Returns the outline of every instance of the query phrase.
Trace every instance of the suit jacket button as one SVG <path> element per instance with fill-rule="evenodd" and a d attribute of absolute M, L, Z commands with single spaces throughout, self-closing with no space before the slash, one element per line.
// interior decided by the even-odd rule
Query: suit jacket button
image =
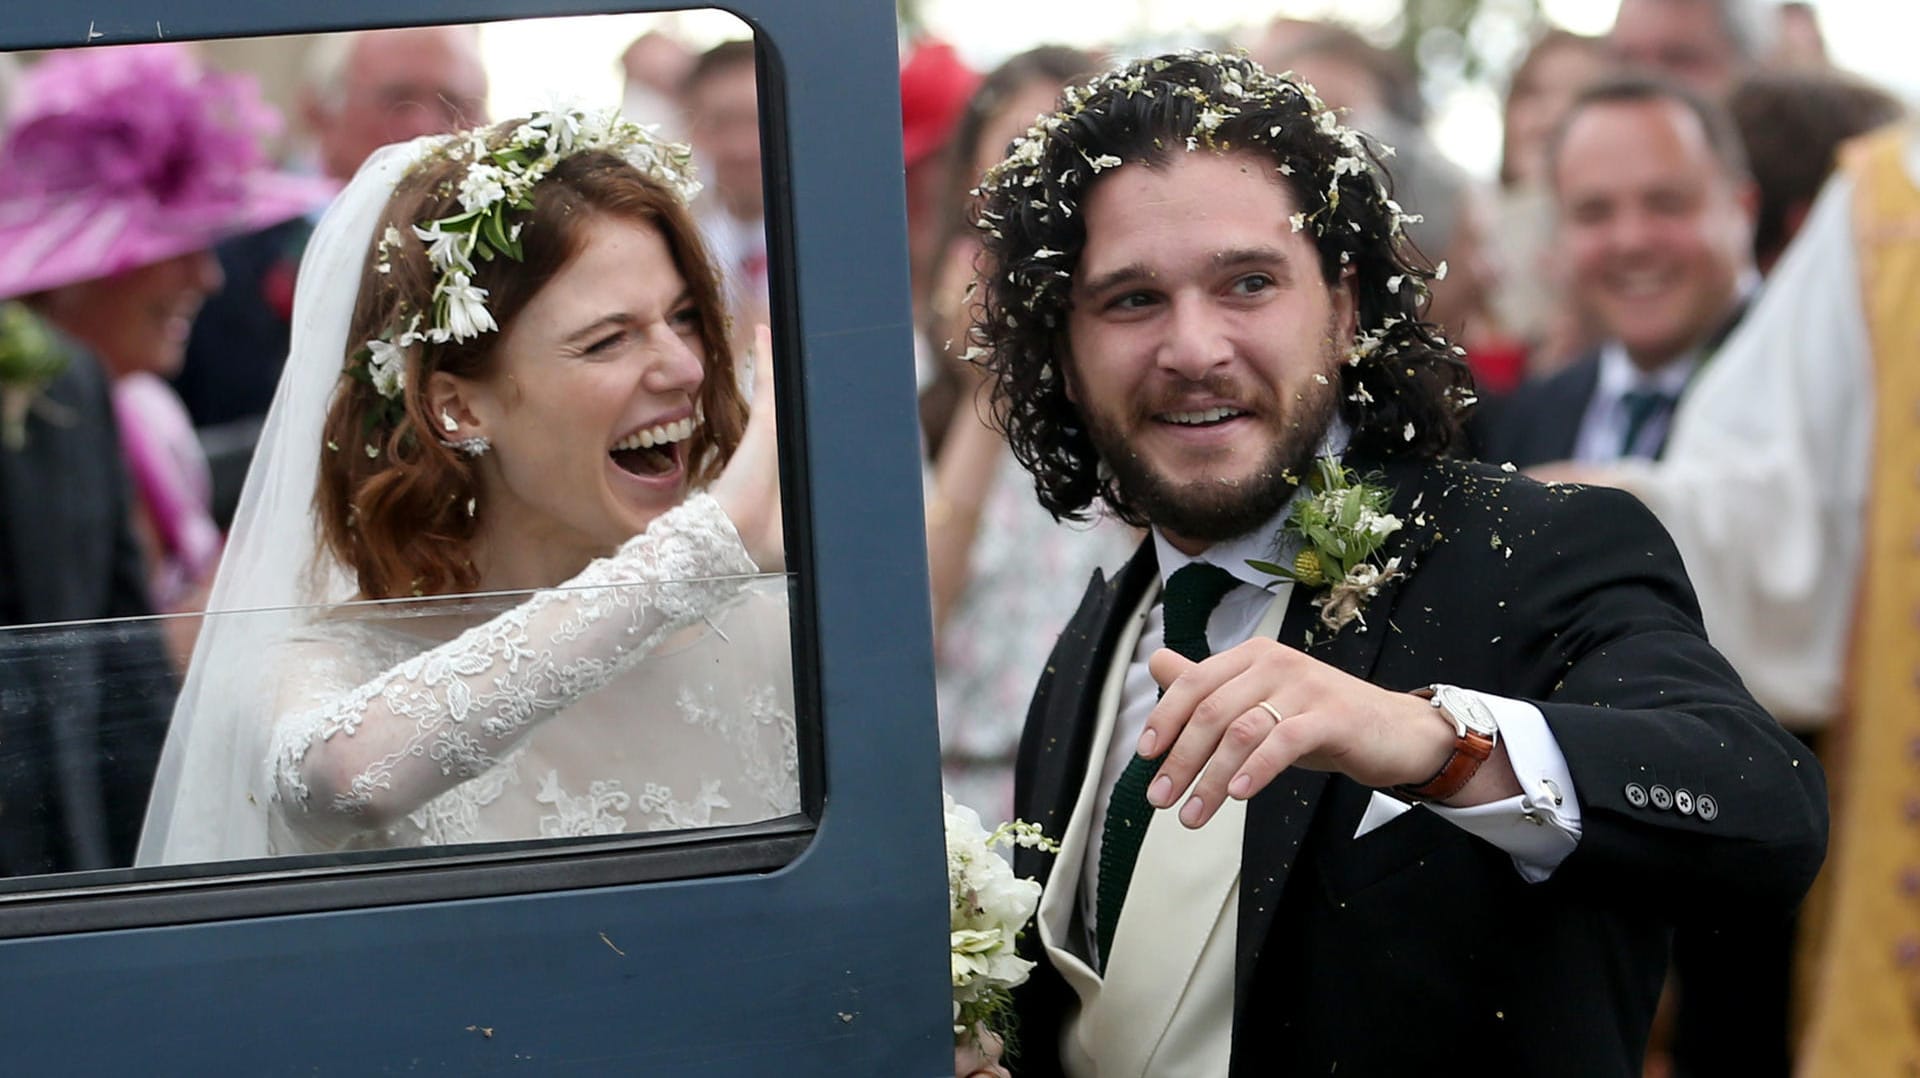
<path fill-rule="evenodd" d="M 1695 797 L 1688 789 L 1680 788 L 1673 792 L 1673 803 L 1675 811 L 1682 815 L 1692 815 L 1695 810 Z"/>
<path fill-rule="evenodd" d="M 1648 794 L 1652 807 L 1663 812 L 1672 807 L 1673 800 L 1671 791 L 1663 785 L 1656 784 L 1650 787 Z"/>
<path fill-rule="evenodd" d="M 1647 790 L 1638 783 L 1630 783 L 1625 786 L 1624 795 L 1631 806 L 1637 808 L 1644 808 L 1648 800 Z"/>
<path fill-rule="evenodd" d="M 1717 818 L 1718 812 L 1717 802 L 1711 795 L 1701 794 L 1695 797 L 1695 805 L 1698 818 L 1703 821 L 1710 822 Z"/>

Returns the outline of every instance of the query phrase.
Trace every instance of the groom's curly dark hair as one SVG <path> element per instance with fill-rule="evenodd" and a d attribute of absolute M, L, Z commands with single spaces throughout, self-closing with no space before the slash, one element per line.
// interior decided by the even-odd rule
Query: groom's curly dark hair
<path fill-rule="evenodd" d="M 1372 456 L 1445 456 L 1458 447 L 1465 410 L 1473 403 L 1472 378 L 1458 351 L 1424 315 L 1427 282 L 1438 274 L 1404 237 L 1405 215 L 1391 197 L 1391 182 L 1380 160 L 1392 152 L 1341 125 L 1307 85 L 1269 73 L 1243 56 L 1196 52 L 1138 60 L 1065 92 L 1062 110 L 1040 120 L 982 182 L 973 220 L 985 247 L 968 355 L 983 367 L 992 386 L 994 415 L 1018 460 L 1033 474 L 1040 501 L 1056 518 L 1083 519 L 1096 496 L 1120 519 L 1139 526 L 1149 522 L 1103 469 L 1080 412 L 1069 399 L 1061 362 L 1067 355 L 1071 283 L 1087 238 L 1081 207 L 1105 170 L 1125 164 L 1160 165 L 1179 152 L 1252 153 L 1272 160 L 1302 214 L 1295 227 L 1312 230 L 1324 278 L 1330 285 L 1351 271 L 1363 359 L 1340 366 L 1340 411 L 1351 431 L 1350 449 Z"/>

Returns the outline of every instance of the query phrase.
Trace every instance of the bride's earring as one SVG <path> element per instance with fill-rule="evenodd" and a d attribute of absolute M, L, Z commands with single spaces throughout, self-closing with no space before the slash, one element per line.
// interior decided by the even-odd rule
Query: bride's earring
<path fill-rule="evenodd" d="M 459 428 L 457 423 L 450 414 L 449 411 L 443 408 L 440 418 L 443 429 L 449 433 L 457 432 Z"/>
<path fill-rule="evenodd" d="M 446 440 L 444 444 L 470 457 L 477 458 L 488 452 L 491 448 L 490 440 L 484 436 L 476 436 L 455 440 Z"/>

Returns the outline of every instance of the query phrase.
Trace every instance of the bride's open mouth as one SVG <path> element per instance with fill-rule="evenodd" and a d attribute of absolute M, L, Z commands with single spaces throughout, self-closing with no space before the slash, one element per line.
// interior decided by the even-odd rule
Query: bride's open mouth
<path fill-rule="evenodd" d="M 679 475 L 685 461 L 685 448 L 691 436 L 699 427 L 698 414 L 634 430 L 615 442 L 608 453 L 617 468 L 640 479 L 656 480 L 668 479 Z"/>

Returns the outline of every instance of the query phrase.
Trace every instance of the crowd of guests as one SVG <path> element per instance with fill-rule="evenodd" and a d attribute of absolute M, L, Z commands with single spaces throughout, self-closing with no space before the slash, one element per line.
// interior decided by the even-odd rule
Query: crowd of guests
<path fill-rule="evenodd" d="M 1810 7 L 1739 0 L 1622 0 L 1614 27 L 1599 39 L 1547 30 L 1508 76 L 1499 174 L 1485 185 L 1450 161 L 1430 133 L 1419 77 L 1404 59 L 1340 25 L 1280 19 L 1224 39 L 1272 71 L 1294 71 L 1378 145 L 1419 256 L 1437 268 L 1426 311 L 1464 351 L 1481 399 L 1469 432 L 1479 457 L 1547 478 L 1621 486 L 1641 496 L 1678 540 L 1713 638 L 1763 705 L 1835 768 L 1837 831 L 1824 924 L 1797 926 L 1717 908 L 1678 928 L 1670 999 L 1649 1072 L 1787 1074 L 1794 1041 L 1832 1061 L 1897 1024 L 1920 943 L 1903 934 L 1918 872 L 1896 841 L 1914 822 L 1911 716 L 1917 606 L 1895 562 L 1913 557 L 1911 288 L 1920 287 L 1920 154 L 1896 97 L 1827 63 Z M 70 623 L 202 610 L 294 334 L 298 269 L 325 209 L 382 146 L 486 123 L 487 77 L 472 27 L 334 34 L 313 47 L 294 113 L 295 166 L 275 166 L 263 150 L 280 120 L 251 87 L 174 44 L 53 56 L 0 78 L 6 108 L 0 158 L 0 344 L 7 404 L 0 471 L 0 623 Z M 1013 755 L 1050 647 L 1096 571 L 1117 572 L 1143 534 L 1119 519 L 1055 520 L 1005 441 L 973 338 L 983 246 L 970 221 L 982 176 L 1068 88 L 1123 56 L 1091 41 L 1034 48 L 980 73 L 937 39 L 902 49 L 902 138 L 944 774 L 950 791 L 991 818 L 1011 812 Z M 0 873 L 21 876 L 132 864 L 149 786 L 199 626 L 185 617 L 11 636 L 0 652 Z M 733 40 L 700 52 L 653 32 L 624 54 L 628 115 L 691 143 L 706 191 L 686 207 L 717 273 L 732 339 L 708 348 L 743 357 L 771 308 L 755 45 Z"/>

